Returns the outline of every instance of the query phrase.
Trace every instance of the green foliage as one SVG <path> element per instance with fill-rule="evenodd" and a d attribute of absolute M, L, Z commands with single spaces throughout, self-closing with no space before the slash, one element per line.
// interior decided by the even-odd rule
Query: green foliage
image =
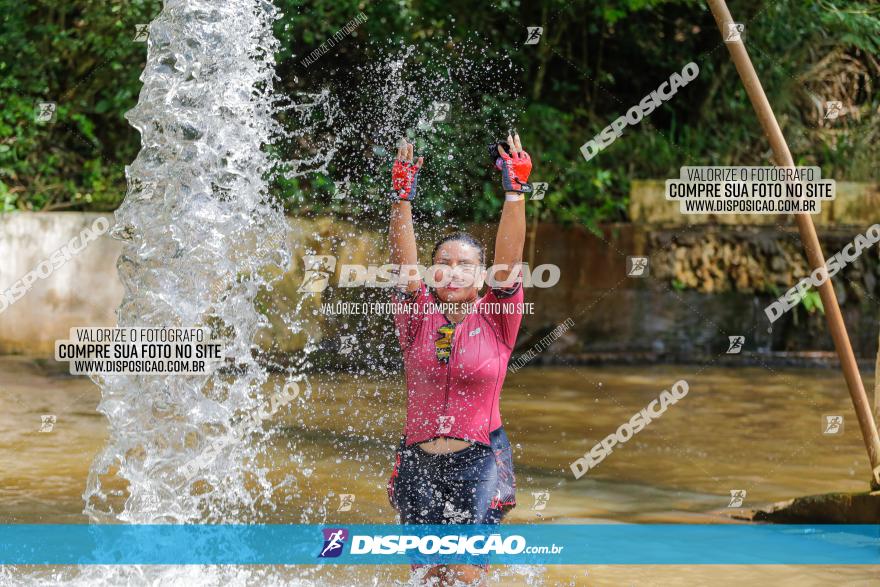
<path fill-rule="evenodd" d="M 140 87 L 139 77 L 145 60 L 146 44 L 133 42 L 135 24 L 149 22 L 160 8 L 160 1 L 134 0 L 110 3 L 99 0 L 79 0 L 70 3 L 41 0 L 26 2 L 0 0 L 0 16 L 3 34 L 0 38 L 0 91 L 3 107 L 0 111 L 0 191 L 4 211 L 15 209 L 86 209 L 111 210 L 119 204 L 125 192 L 123 166 L 135 156 L 139 147 L 137 134 L 123 118 L 123 114 L 135 104 Z M 50 124 L 35 123 L 36 102 L 57 102 L 56 122 Z"/>
<path fill-rule="evenodd" d="M 800 301 L 806 311 L 811 314 L 818 310 L 820 313 L 824 314 L 824 307 L 818 291 L 812 288 L 803 295 Z"/>
<path fill-rule="evenodd" d="M 421 180 L 420 219 L 438 223 L 495 220 L 502 201 L 484 146 L 501 132 L 515 125 L 536 162 L 533 180 L 551 184 L 544 200 L 528 207 L 534 219 L 582 225 L 596 232 L 601 222 L 626 220 L 631 179 L 672 177 L 682 165 L 767 164 L 768 147 L 706 5 L 696 0 L 550 0 L 535 2 L 508 0 L 476 5 L 470 0 L 422 0 L 368 3 L 363 0 L 274 0 L 283 15 L 277 23 L 279 91 L 292 96 L 327 90 L 341 106 L 350 130 L 328 175 L 275 180 L 272 193 L 297 213 L 331 212 L 359 219 L 377 219 L 387 187 L 393 137 L 383 135 L 377 77 L 387 75 L 382 63 L 412 47 L 405 74 L 410 90 L 403 98 L 423 109 L 433 100 L 452 96 L 451 118 L 432 132 L 412 135 L 429 158 Z M 133 42 L 135 24 L 149 22 L 162 8 L 159 0 L 0 1 L 3 34 L 0 41 L 0 209 L 113 209 L 125 192 L 123 166 L 136 156 L 140 138 L 122 117 L 137 101 L 147 45 Z M 748 49 L 799 164 L 821 165 L 825 176 L 856 181 L 875 179 L 880 138 L 876 121 L 880 98 L 875 90 L 880 52 L 880 14 L 875 3 L 835 0 L 729 1 L 731 12 L 747 24 Z M 587 163 L 578 148 L 691 60 L 700 65 L 700 77 Z M 304 67 L 301 60 L 362 11 L 369 18 L 311 66 Z M 815 103 L 843 98 L 853 114 L 832 129 L 815 114 Z M 34 104 L 39 101 L 58 102 L 57 122 L 49 126 L 33 123 Z M 280 160 L 298 155 L 296 143 L 267 147 Z M 539 44 L 524 46 L 527 25 L 545 27 Z M 334 199 L 334 181 L 349 180 L 350 199 Z M 327 122 L 314 143 L 342 131 Z M 278 118 L 288 128 L 297 124 L 287 113 Z M 372 148 L 385 147 L 385 155 L 374 155 Z"/>

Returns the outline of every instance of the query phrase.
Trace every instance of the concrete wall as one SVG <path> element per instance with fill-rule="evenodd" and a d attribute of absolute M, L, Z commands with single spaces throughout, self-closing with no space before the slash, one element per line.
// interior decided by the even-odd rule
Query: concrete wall
<path fill-rule="evenodd" d="M 727 338 L 722 333 L 754 332 L 746 350 L 802 352 L 833 350 L 821 315 L 789 315 L 769 332 L 763 310 L 773 297 L 735 290 L 719 293 L 675 289 L 669 276 L 662 274 L 670 239 L 669 230 L 641 224 L 604 225 L 600 236 L 580 228 L 543 224 L 530 228 L 525 257 L 532 267 L 546 262 L 561 268 L 561 283 L 550 289 L 528 289 L 525 300 L 534 303 L 535 314 L 524 317 L 519 344 L 525 348 L 570 317 L 576 324 L 553 348 L 570 355 L 617 354 L 621 357 L 649 354 L 665 361 L 722 353 Z M 396 346 L 388 317 L 346 318 L 322 315 L 319 304 L 338 300 L 386 301 L 387 291 L 337 287 L 305 298 L 297 291 L 303 279 L 303 254 L 336 255 L 341 263 L 385 263 L 387 234 L 329 218 L 313 219 L 290 218 L 294 265 L 259 301 L 273 327 L 259 341 L 267 351 L 282 358 L 299 352 L 308 336 L 317 341 L 319 349 L 335 356 L 340 332 L 369 333 L 369 340 L 362 341 L 365 361 L 395 354 L 374 352 L 383 345 Z M 113 325 L 123 292 L 114 267 L 121 247 L 118 242 L 104 235 L 45 279 L 36 281 L 27 294 L 0 313 L 0 354 L 15 353 L 52 356 L 55 339 L 66 338 L 71 327 Z M 0 216 L 0 292 L 5 290 L 93 222 L 99 215 L 71 213 L 19 213 Z M 859 286 L 867 296 L 844 296 L 844 313 L 858 357 L 873 357 L 877 347 L 877 300 L 880 296 L 880 269 L 873 249 L 844 281 Z M 733 243 L 790 242 L 794 237 L 772 226 L 722 228 L 706 226 L 687 228 L 683 237 L 699 248 L 720 230 Z M 627 255 L 646 255 L 652 259 L 654 279 L 635 279 L 626 277 Z M 858 231 L 852 228 L 834 230 L 821 229 L 825 251 L 836 251 Z M 473 228 L 473 232 L 492 248 L 495 226 Z M 423 263 L 437 233 L 419 234 Z M 302 329 L 294 333 L 289 323 L 292 316 L 302 316 Z M 878 219 L 875 210 L 858 223 L 865 226 Z M 801 269 L 793 265 L 784 269 L 797 276 Z"/>
<path fill-rule="evenodd" d="M 102 326 L 116 324 L 115 311 L 122 299 L 123 289 L 116 275 L 115 263 L 121 249 L 121 244 L 104 234 L 56 269 L 46 279 L 37 279 L 26 293 L 0 312 L 0 354 L 19 353 L 53 356 L 55 339 L 66 339 L 70 328 L 76 326 Z M 113 224 L 112 215 L 69 213 L 16 213 L 0 215 L 0 292 L 5 292 L 15 283 L 91 225 L 97 217 L 104 216 Z"/>

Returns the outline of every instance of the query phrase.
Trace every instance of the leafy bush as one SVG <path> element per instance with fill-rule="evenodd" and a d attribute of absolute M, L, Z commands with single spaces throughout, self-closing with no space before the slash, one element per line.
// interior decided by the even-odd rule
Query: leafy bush
<path fill-rule="evenodd" d="M 275 0 L 284 17 L 277 21 L 279 90 L 291 96 L 326 91 L 345 115 L 345 128 L 318 122 L 313 143 L 326 139 L 340 144 L 337 156 L 326 174 L 275 180 L 272 191 L 292 211 L 303 214 L 331 212 L 359 219 L 378 218 L 394 141 L 382 110 L 389 98 L 381 94 L 390 57 L 414 48 L 401 73 L 414 114 L 437 99 L 452 98 L 452 117 L 430 133 L 415 133 L 419 148 L 428 154 L 419 210 L 425 222 L 467 222 L 496 218 L 501 201 L 485 148 L 495 134 L 515 124 L 538 161 L 533 180 L 550 182 L 550 190 L 542 203 L 528 207 L 534 219 L 582 224 L 595 230 L 600 222 L 626 220 L 628 186 L 632 178 L 671 177 L 684 164 L 768 164 L 768 147 L 706 5 L 695 0 L 502 1 L 478 6 L 464 0 L 365 3 L 360 0 Z M 122 117 L 137 101 L 146 46 L 132 41 L 136 24 L 149 22 L 162 7 L 158 0 L 48 2 L 2 0 L 3 35 L 0 39 L 0 199 L 2 210 L 113 209 L 125 193 L 123 167 L 138 153 L 138 135 Z M 822 165 L 824 176 L 852 180 L 875 180 L 880 136 L 876 83 L 880 50 L 880 12 L 867 2 L 781 0 L 758 3 L 730 1 L 732 14 L 747 25 L 747 46 L 799 164 Z M 579 152 L 579 147 L 692 59 L 701 66 L 700 77 L 588 163 Z M 312 65 L 304 68 L 301 60 L 363 10 L 369 19 Z M 34 106 L 37 101 L 58 102 L 56 124 L 34 124 Z M 821 117 L 821 104 L 829 99 L 843 101 L 845 116 L 833 123 Z M 342 202 L 333 199 L 333 182 L 347 179 L 352 197 Z M 280 160 L 297 156 L 298 144 L 267 146 Z M 542 41 L 524 46 L 527 26 L 544 26 Z M 281 114 L 281 123 L 291 128 L 302 122 Z M 406 128 L 416 128 L 416 118 L 399 121 Z"/>

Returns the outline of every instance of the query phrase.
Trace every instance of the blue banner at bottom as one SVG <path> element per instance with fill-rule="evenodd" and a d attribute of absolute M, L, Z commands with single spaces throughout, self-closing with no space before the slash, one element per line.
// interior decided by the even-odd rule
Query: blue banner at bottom
<path fill-rule="evenodd" d="M 475 525 L 413 526 L 381 525 L 0 525 L 0 564 L 54 565 L 203 564 L 257 565 L 336 564 L 592 564 L 615 565 L 666 564 L 686 565 L 703 564 L 769 565 L 778 564 L 833 565 L 880 564 L 880 525 L 635 525 L 627 524 L 563 525 L 559 524 L 483 526 Z"/>

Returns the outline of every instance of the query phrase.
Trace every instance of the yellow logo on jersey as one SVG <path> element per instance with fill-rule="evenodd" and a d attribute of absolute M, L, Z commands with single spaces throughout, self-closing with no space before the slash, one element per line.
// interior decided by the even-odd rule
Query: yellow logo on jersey
<path fill-rule="evenodd" d="M 442 326 L 438 329 L 439 338 L 435 340 L 436 355 L 439 361 L 443 363 L 448 363 L 450 355 L 455 328 L 454 324 L 449 323 Z"/>

